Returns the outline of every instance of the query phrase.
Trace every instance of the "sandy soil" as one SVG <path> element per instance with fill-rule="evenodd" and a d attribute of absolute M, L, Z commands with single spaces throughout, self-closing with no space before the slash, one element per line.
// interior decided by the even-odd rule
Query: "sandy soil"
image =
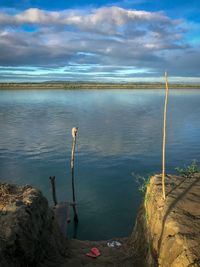
<path fill-rule="evenodd" d="M 96 266 L 111 266 L 122 267 L 120 266 L 128 267 L 132 267 L 133 265 L 130 251 L 129 240 L 126 238 L 120 238 L 116 239 L 113 239 L 119 241 L 122 245 L 121 247 L 117 247 L 111 248 L 107 246 L 107 241 L 89 241 L 71 240 L 67 241 L 68 255 L 66 263 L 63 264 L 62 267 L 74 267 L 85 266 L 89 267 Z M 85 255 L 88 251 L 89 252 L 92 247 L 97 247 L 100 251 L 101 255 L 97 258 L 91 258 Z"/>

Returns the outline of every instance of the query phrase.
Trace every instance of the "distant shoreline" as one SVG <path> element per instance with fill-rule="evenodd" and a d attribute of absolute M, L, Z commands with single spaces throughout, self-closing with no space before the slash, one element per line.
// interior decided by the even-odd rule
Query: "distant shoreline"
<path fill-rule="evenodd" d="M 64 90 L 85 89 L 138 89 L 164 89 L 166 84 L 162 83 L 106 83 L 84 82 L 44 82 L 42 83 L 0 83 L 0 90 L 32 90 L 30 89 L 39 90 L 48 90 L 55 89 L 53 90 L 60 89 Z M 195 84 L 189 83 L 191 84 L 181 83 L 169 83 L 170 88 L 173 89 L 200 89 L 200 84 Z"/>

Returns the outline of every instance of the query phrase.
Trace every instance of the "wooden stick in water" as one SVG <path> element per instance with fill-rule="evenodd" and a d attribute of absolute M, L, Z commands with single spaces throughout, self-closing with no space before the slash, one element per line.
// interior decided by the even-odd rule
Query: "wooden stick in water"
<path fill-rule="evenodd" d="M 74 177 L 74 155 L 75 151 L 76 139 L 78 128 L 74 127 L 72 129 L 72 135 L 73 141 L 72 145 L 71 162 L 71 168 L 72 184 L 72 189 L 73 199 L 73 203 L 72 207 L 73 205 L 74 216 L 74 220 L 77 224 L 78 222 L 78 217 L 76 209 L 76 201 L 75 194 Z"/>
<path fill-rule="evenodd" d="M 49 177 L 49 178 L 51 182 L 52 190 L 52 194 L 55 207 L 57 204 L 56 190 L 55 185 L 55 176 L 51 176 L 53 177 Z"/>
<path fill-rule="evenodd" d="M 164 107 L 164 111 L 163 128 L 163 140 L 162 157 L 162 191 L 164 201 L 166 197 L 165 188 L 165 156 L 166 152 L 165 154 L 166 142 L 166 116 L 167 112 L 168 96 L 168 81 L 167 72 L 165 72 L 166 89 L 165 103 Z"/>

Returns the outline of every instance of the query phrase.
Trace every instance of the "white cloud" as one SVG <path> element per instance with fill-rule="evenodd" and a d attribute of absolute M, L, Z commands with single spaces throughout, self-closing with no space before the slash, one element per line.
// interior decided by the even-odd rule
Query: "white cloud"
<path fill-rule="evenodd" d="M 89 14 L 85 14 L 79 10 L 77 11 L 68 10 L 58 11 L 57 12 L 41 10 L 37 8 L 31 8 L 24 11 L 20 12 L 15 15 L 6 14 L 5 12 L 0 12 L 0 24 L 15 24 L 17 25 L 30 23 L 31 24 L 57 25 L 69 25 L 76 26 L 81 28 L 90 29 L 94 28 L 95 29 L 99 26 L 107 28 L 113 28 L 124 25 L 127 23 L 139 23 L 152 22 L 150 23 L 158 22 L 162 24 L 169 24 L 169 25 L 177 23 L 177 21 L 170 20 L 167 16 L 160 12 L 152 12 L 133 10 L 128 10 L 118 7 L 108 7 L 104 8 L 94 9 L 89 12 Z"/>
<path fill-rule="evenodd" d="M 61 21 L 61 14 L 58 12 L 46 11 L 35 8 L 31 8 L 26 10 L 25 11 L 14 16 L 14 19 L 17 24 L 29 23 L 38 24 L 47 24 L 60 23 Z"/>
<path fill-rule="evenodd" d="M 9 14 L 4 11 L 0 12 L 0 66 L 35 66 L 55 68 L 70 66 L 72 72 L 78 70 L 72 66 L 79 65 L 91 65 L 89 76 L 94 74 L 99 76 L 106 75 L 108 66 L 112 66 L 109 70 L 110 72 L 114 71 L 113 66 L 120 68 L 125 67 L 123 73 L 123 77 L 142 73 L 151 74 L 152 72 L 159 73 L 166 69 L 172 68 L 178 75 L 179 63 L 182 64 L 181 55 L 187 56 L 191 49 L 187 41 L 184 37 L 186 33 L 182 26 L 186 24 L 181 20 L 176 20 L 172 19 L 161 12 L 149 12 L 141 10 L 133 10 L 116 7 L 106 7 L 90 10 L 78 10 L 48 11 L 33 8 L 20 12 Z M 195 55 L 199 55 L 196 48 L 192 54 L 190 65 L 195 61 Z M 176 62 L 176 68 L 172 67 L 175 54 L 179 55 Z M 180 66 L 181 71 L 184 72 L 187 67 Z M 122 75 L 122 72 L 115 72 L 117 78 L 117 74 Z M 96 65 L 102 66 L 96 71 Z M 27 24 L 34 29 L 27 29 Z M 194 75 L 195 71 L 191 66 Z M 132 70 L 128 69 L 132 66 Z"/>

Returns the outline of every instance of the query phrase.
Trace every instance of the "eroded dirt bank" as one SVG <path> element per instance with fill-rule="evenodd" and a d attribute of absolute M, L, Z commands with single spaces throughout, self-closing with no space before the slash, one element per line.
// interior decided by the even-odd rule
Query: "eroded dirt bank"
<path fill-rule="evenodd" d="M 0 267 L 43 266 L 56 258 L 58 263 L 62 261 L 64 255 L 66 254 L 65 243 L 61 235 L 57 225 L 54 220 L 52 211 L 49 209 L 47 201 L 39 190 L 35 189 L 30 186 L 18 187 L 14 185 L 4 184 L 0 184 Z"/>
<path fill-rule="evenodd" d="M 166 189 L 167 195 L 165 203 L 162 198 L 161 181 L 161 176 L 157 175 L 151 178 L 146 194 L 144 202 L 144 206 L 140 209 L 134 231 L 131 238 L 132 247 L 135 248 L 134 253 L 138 258 L 138 262 L 144 266 L 180 267 L 193 266 L 200 266 L 200 174 L 196 174 L 192 177 L 188 178 L 177 176 L 166 176 Z M 142 245 L 142 239 L 144 242 Z"/>
<path fill-rule="evenodd" d="M 196 174 L 193 178 L 187 178 L 176 176 L 167 176 L 166 181 L 166 185 L 167 197 L 164 203 L 161 193 L 161 178 L 158 174 L 151 178 L 144 201 L 139 210 L 133 233 L 130 237 L 118 239 L 123 245 L 118 248 L 109 248 L 106 241 L 88 241 L 72 240 L 64 241 L 60 233 L 52 212 L 40 191 L 29 186 L 23 187 L 18 187 L 5 184 L 0 184 L 0 266 L 60 266 L 64 267 L 95 266 L 127 266 L 144 267 L 152 266 L 173 267 L 200 266 L 200 175 Z M 98 247 L 102 255 L 95 259 L 90 258 L 85 255 L 93 247 Z"/>

